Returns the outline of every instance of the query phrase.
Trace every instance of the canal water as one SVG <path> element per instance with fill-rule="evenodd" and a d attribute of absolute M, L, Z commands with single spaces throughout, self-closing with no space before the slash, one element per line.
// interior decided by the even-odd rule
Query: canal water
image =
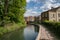
<path fill-rule="evenodd" d="M 0 38 L 0 40 L 35 40 L 37 36 L 39 31 L 39 27 L 37 26 L 31 25 L 29 25 L 25 28 L 23 28 L 15 31 L 7 34 Z"/>

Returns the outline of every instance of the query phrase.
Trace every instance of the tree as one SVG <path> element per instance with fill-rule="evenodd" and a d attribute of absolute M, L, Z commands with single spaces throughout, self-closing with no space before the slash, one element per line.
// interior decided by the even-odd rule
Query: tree
<path fill-rule="evenodd" d="M 26 0 L 0 0 L 1 3 L 0 6 L 1 9 L 0 10 L 1 16 L 0 14 L 1 18 L 0 16 L 1 20 L 0 26 L 1 24 L 5 25 L 6 24 L 15 22 L 16 23 L 20 23 L 18 22 L 23 23 L 24 22 L 24 18 L 23 15 L 25 11 L 26 4 Z"/>

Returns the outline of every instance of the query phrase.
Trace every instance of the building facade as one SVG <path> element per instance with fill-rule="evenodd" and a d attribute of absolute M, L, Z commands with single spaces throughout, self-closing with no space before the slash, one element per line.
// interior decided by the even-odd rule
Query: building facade
<path fill-rule="evenodd" d="M 52 21 L 60 22 L 60 7 L 56 7 L 58 8 L 53 8 L 47 11 L 41 13 L 41 21 L 47 20 Z"/>
<path fill-rule="evenodd" d="M 27 16 L 29 17 L 25 17 L 25 21 L 28 25 L 30 22 L 34 22 L 35 20 L 35 16 Z"/>
<path fill-rule="evenodd" d="M 28 25 L 28 23 L 39 22 L 39 16 L 35 17 L 37 16 L 27 16 L 29 17 L 25 17 L 25 21 Z"/>

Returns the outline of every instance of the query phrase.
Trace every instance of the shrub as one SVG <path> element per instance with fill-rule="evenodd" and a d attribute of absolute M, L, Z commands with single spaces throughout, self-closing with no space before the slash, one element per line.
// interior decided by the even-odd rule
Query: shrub
<path fill-rule="evenodd" d="M 52 31 L 53 31 L 54 34 L 60 37 L 60 22 L 55 22 L 49 21 L 45 21 L 41 23 L 43 24 L 49 29 Z"/>

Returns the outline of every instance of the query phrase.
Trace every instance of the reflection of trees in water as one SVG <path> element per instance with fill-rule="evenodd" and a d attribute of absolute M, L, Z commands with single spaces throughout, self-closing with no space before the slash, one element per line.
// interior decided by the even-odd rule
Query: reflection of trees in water
<path fill-rule="evenodd" d="M 2 37 L 1 38 L 0 40 L 24 40 L 23 30 L 24 32 L 23 27 L 22 29 L 14 31 L 14 32 L 9 33 Z"/>
<path fill-rule="evenodd" d="M 35 32 L 39 32 L 39 26 L 38 25 L 34 25 L 35 31 Z"/>

